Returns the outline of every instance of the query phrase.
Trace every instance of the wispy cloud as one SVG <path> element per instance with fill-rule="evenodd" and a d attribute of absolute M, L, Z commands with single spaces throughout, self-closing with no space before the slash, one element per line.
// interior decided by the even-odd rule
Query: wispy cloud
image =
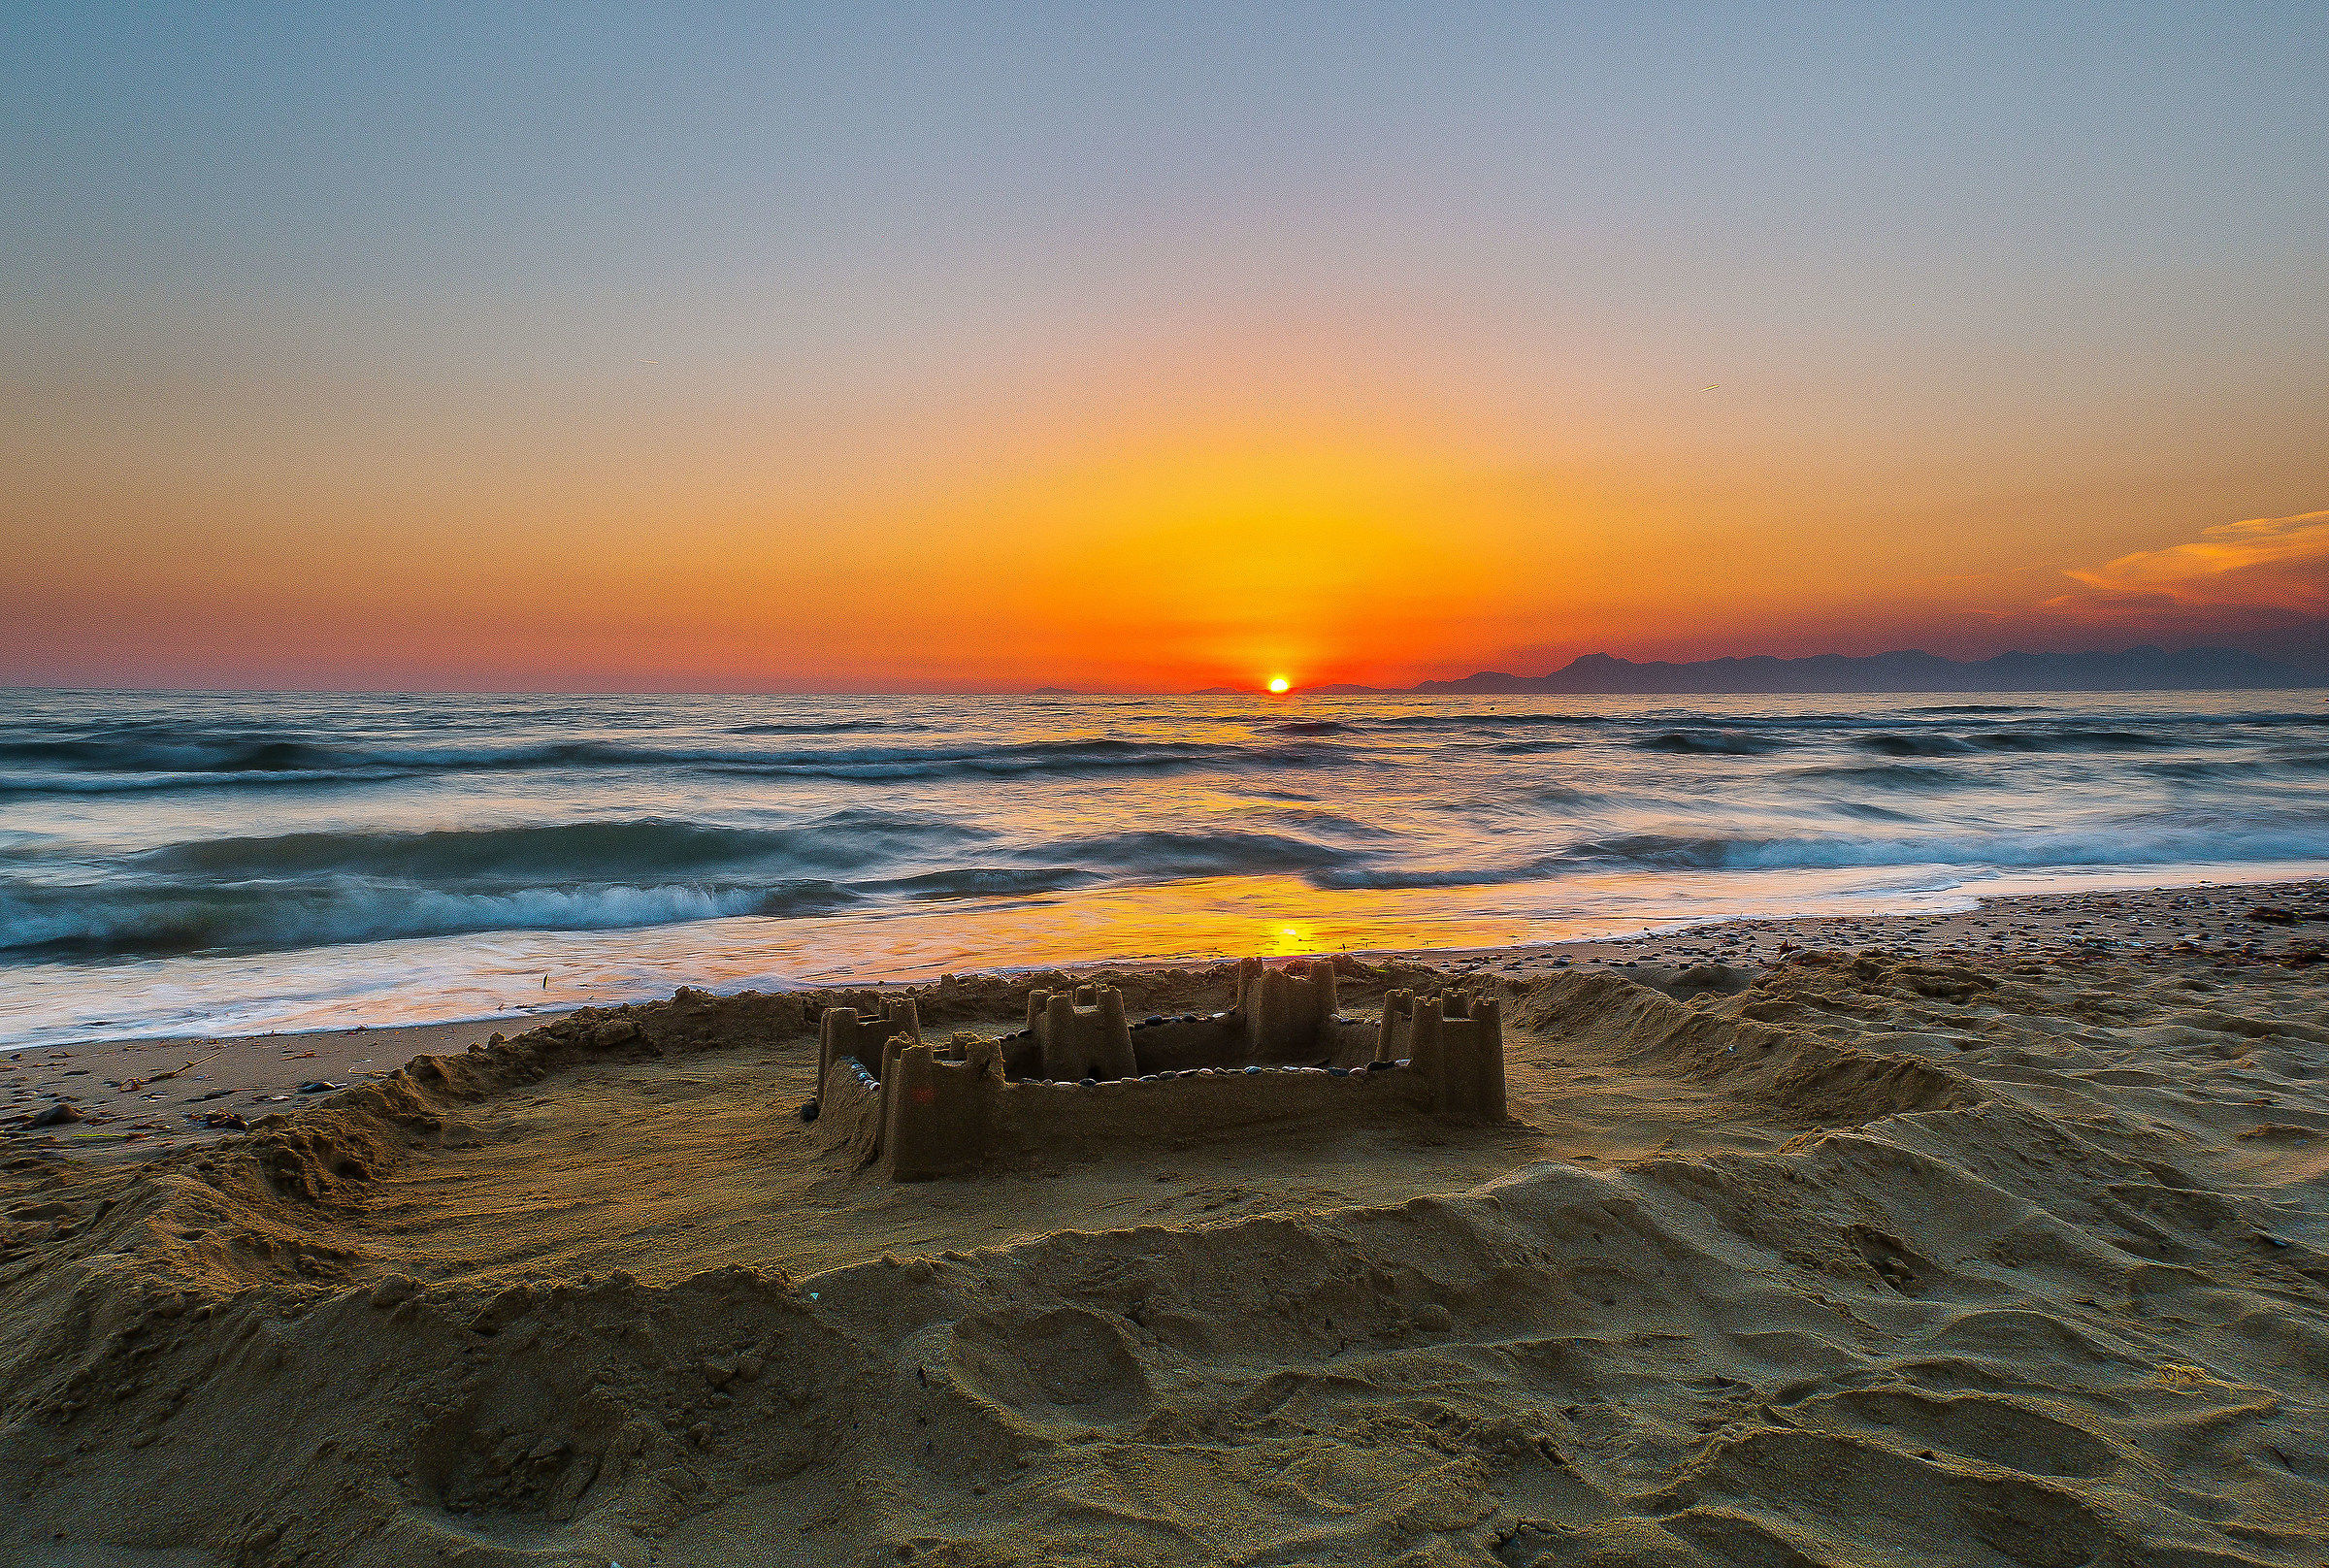
<path fill-rule="evenodd" d="M 2047 602 L 2048 608 L 2070 610 L 2138 606 L 2271 609 L 2315 615 L 2329 610 L 2329 510 L 2247 520 L 2210 527 L 2191 542 L 2122 556 L 2095 570 L 2067 572 L 2081 590 Z"/>

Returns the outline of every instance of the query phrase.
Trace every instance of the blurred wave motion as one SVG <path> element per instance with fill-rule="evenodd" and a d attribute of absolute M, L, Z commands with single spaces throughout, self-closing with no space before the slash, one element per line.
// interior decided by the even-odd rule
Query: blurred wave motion
<path fill-rule="evenodd" d="M 1726 914 L 1925 906 L 2035 874 L 2143 881 L 2329 864 L 2329 715 L 2313 693 L 2062 695 L 1960 702 L 1916 697 L 1119 699 L 516 698 L 110 695 L 13 692 L 0 697 L 0 1040 L 471 1016 L 708 984 L 894 976 L 950 967 L 1309 948 L 1473 945 L 1603 933 Z"/>

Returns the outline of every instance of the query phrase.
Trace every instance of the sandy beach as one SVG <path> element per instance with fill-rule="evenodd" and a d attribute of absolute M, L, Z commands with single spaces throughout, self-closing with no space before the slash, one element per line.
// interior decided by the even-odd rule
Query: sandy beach
<path fill-rule="evenodd" d="M 1502 1002 L 1511 1119 L 1486 1127 L 1399 1115 L 1084 1140 L 953 1179 L 890 1183 L 798 1111 L 816 1093 L 814 1012 L 839 995 L 680 1000 L 574 1015 L 496 1044 L 462 1027 L 50 1052 L 15 1069 L 20 1105 L 69 1081 L 83 1122 L 12 1131 L 0 1275 L 9 1561 L 72 1563 L 2312 1563 L 2329 1552 L 2329 1233 L 2319 1218 L 2329 1137 L 2329 983 L 2313 961 L 2329 886 L 2303 884 L 2007 900 L 1957 917 L 1708 927 L 1631 942 L 1339 963 L 1341 1006 L 1363 1020 L 1388 991 L 1466 983 Z M 924 1027 L 992 1036 L 1016 1027 L 1033 975 L 921 991 Z M 1129 1008 L 1161 1013 L 1224 1005 L 1226 969 L 1114 969 Z M 251 1124 L 190 1133 L 171 1124 L 216 1107 Z"/>

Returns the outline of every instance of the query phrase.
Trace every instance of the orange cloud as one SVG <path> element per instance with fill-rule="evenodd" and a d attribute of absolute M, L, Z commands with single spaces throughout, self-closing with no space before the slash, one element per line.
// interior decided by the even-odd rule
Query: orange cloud
<path fill-rule="evenodd" d="M 2050 608 L 2075 609 L 2098 600 L 2123 604 L 2131 601 L 2177 606 L 2271 609 L 2312 614 L 2329 610 L 2329 509 L 2277 518 L 2254 519 L 2210 527 L 2194 541 L 2120 557 L 2096 570 L 2066 572 L 2085 591 L 2047 602 Z"/>

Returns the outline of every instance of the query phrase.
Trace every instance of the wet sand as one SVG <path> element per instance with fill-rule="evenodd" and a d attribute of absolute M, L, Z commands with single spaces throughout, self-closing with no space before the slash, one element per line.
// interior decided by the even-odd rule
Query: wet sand
<path fill-rule="evenodd" d="M 1413 951 L 1364 956 L 1431 965 L 1454 974 L 1519 978 L 1575 968 L 1718 964 L 1753 968 L 1807 949 L 2041 960 L 2110 953 L 2154 962 L 2195 950 L 2229 963 L 2278 963 L 2285 954 L 2329 944 L 2329 921 L 2283 926 L 2247 919 L 2254 907 L 2329 910 L 2329 883 L 2297 881 L 1986 899 L 1976 909 L 1950 915 L 1725 922 L 1628 939 L 1472 950 Z M 325 1091 L 387 1075 L 415 1054 L 462 1049 L 498 1031 L 517 1032 L 561 1015 L 226 1038 L 189 1036 L 34 1047 L 0 1055 L 0 1131 L 44 1147 L 68 1146 L 88 1159 L 137 1159 L 208 1141 Z M 25 1123 L 62 1099 L 81 1119 L 61 1127 L 31 1129 Z M 1095 965 L 1099 972 L 1143 965 Z"/>

